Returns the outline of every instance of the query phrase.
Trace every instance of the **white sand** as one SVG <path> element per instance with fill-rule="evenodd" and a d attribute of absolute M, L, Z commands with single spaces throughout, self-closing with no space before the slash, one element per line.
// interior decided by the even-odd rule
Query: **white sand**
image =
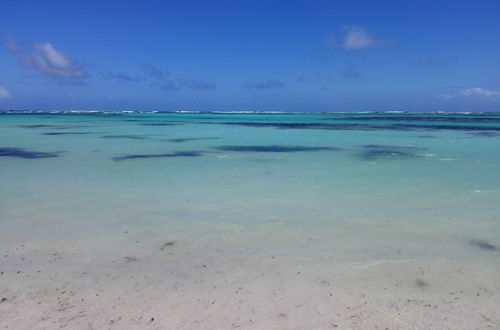
<path fill-rule="evenodd" d="M 500 329 L 500 265 L 459 259 L 374 259 L 370 261 L 348 262 L 343 258 L 310 256 L 304 257 L 267 253 L 258 243 L 233 245 L 226 236 L 204 238 L 202 234 L 195 240 L 177 239 L 174 245 L 161 247 L 171 239 L 160 240 L 155 236 L 140 239 L 131 232 L 121 232 L 121 236 L 110 238 L 105 243 L 98 240 L 93 244 L 68 240 L 30 241 L 8 248 L 2 245 L 0 271 L 0 328 L 13 329 L 261 329 Z M 500 253 L 479 251 L 486 254 Z"/>

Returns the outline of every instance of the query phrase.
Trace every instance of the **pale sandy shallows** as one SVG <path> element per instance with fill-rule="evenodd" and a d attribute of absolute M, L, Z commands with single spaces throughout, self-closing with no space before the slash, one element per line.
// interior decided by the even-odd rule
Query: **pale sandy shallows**
<path fill-rule="evenodd" d="M 378 259 L 362 262 L 351 262 L 331 256 L 311 257 L 296 257 L 285 254 L 275 255 L 263 252 L 258 243 L 233 245 L 216 238 L 204 239 L 202 235 L 195 239 L 161 240 L 154 236 L 149 239 L 127 231 L 122 231 L 105 244 L 80 243 L 62 240 L 30 241 L 2 250 L 0 269 L 0 324 L 2 329 L 299 329 L 500 329 L 500 267 L 478 262 L 442 259 Z M 499 251 L 479 251 L 494 256 Z"/>

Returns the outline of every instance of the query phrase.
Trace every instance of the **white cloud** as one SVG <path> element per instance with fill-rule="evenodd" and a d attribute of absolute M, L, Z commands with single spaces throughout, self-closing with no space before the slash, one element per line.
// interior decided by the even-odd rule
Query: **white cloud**
<path fill-rule="evenodd" d="M 4 87 L 0 86 L 0 100 L 11 98 L 11 95 L 10 94 Z"/>
<path fill-rule="evenodd" d="M 366 50 L 378 48 L 390 45 L 391 41 L 383 39 L 376 38 L 370 35 L 367 31 L 360 27 L 356 26 L 344 26 L 343 29 L 346 33 L 345 38 L 343 43 L 337 43 L 333 36 L 330 40 L 333 46 L 347 50 L 352 51 L 362 50 Z"/>
<path fill-rule="evenodd" d="M 39 71 L 41 73 L 49 77 L 65 79 L 72 78 L 84 78 L 86 74 L 85 70 L 77 63 L 65 54 L 54 48 L 52 44 L 46 42 L 34 44 L 34 50 L 30 53 L 23 50 L 13 39 L 8 39 L 5 44 L 5 47 L 12 53 L 16 55 L 19 63 L 25 68 Z"/>
<path fill-rule="evenodd" d="M 456 97 L 456 95 L 452 94 L 442 94 L 438 95 L 439 98 L 446 99 L 452 99 Z"/>
<path fill-rule="evenodd" d="M 492 97 L 500 97 L 500 91 L 495 91 L 485 90 L 481 88 L 477 87 L 475 88 L 465 89 L 459 93 L 463 96 L 473 96 Z"/>
<path fill-rule="evenodd" d="M 473 88 L 465 89 L 458 92 L 454 94 L 440 94 L 439 97 L 444 99 L 467 98 L 474 97 L 479 98 L 490 99 L 495 99 L 500 98 L 500 91 L 486 90 L 479 87 L 475 87 Z"/>

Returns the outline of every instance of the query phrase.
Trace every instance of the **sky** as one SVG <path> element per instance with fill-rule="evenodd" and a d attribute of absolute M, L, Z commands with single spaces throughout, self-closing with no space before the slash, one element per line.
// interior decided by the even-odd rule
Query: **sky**
<path fill-rule="evenodd" d="M 146 0 L 140 1 L 0 0 L 0 110 L 76 110 L 241 111 L 500 111 L 500 1 L 489 0 L 417 1 L 272 1 L 162 1 Z"/>

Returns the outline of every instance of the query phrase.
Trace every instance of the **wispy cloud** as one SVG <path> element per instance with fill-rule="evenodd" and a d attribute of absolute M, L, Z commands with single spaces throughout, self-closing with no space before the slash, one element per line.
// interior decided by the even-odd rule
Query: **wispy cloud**
<path fill-rule="evenodd" d="M 35 43 L 31 52 L 26 51 L 20 47 L 13 39 L 8 38 L 5 43 L 5 47 L 13 54 L 17 57 L 18 63 L 24 68 L 37 71 L 45 76 L 60 80 L 71 80 L 85 78 L 87 75 L 84 69 L 75 61 L 65 54 L 55 48 L 52 44 L 47 42 L 41 43 Z"/>
<path fill-rule="evenodd" d="M 70 102 L 74 104 L 76 104 L 78 100 L 77 96 L 75 94 L 71 93 L 67 95 Z"/>
<path fill-rule="evenodd" d="M 170 73 L 169 72 L 165 72 L 159 69 L 155 66 L 152 64 L 143 64 L 142 67 L 143 71 L 151 78 L 157 80 L 162 80 L 166 77 L 170 75 Z"/>
<path fill-rule="evenodd" d="M 440 94 L 439 97 L 443 99 L 469 98 L 480 98 L 492 100 L 500 99 L 500 91 L 488 90 L 483 89 L 479 87 L 475 87 L 473 88 L 465 89 L 458 92 L 454 94 Z"/>
<path fill-rule="evenodd" d="M 353 68 L 351 67 L 347 67 L 347 68 L 341 71 L 341 75 L 345 78 L 351 79 L 360 78 L 361 76 L 361 74 Z"/>
<path fill-rule="evenodd" d="M 0 86 L 0 100 L 12 98 L 11 97 L 10 93 L 4 88 L 4 87 Z"/>
<path fill-rule="evenodd" d="M 184 87 L 186 88 L 204 90 L 214 90 L 216 89 L 216 85 L 215 83 L 202 80 L 181 79 L 179 79 L 179 84 Z"/>
<path fill-rule="evenodd" d="M 110 72 L 101 72 L 101 76 L 106 79 L 114 79 L 123 81 L 128 82 L 136 82 L 146 79 L 143 77 L 138 75 L 134 76 L 128 74 L 122 73 L 117 73 L 117 74 Z"/>
<path fill-rule="evenodd" d="M 285 85 L 282 81 L 278 80 L 268 80 L 264 81 L 255 83 L 247 83 L 243 86 L 246 88 L 255 89 L 268 89 L 281 88 L 285 86 Z"/>
<path fill-rule="evenodd" d="M 378 38 L 372 36 L 364 29 L 358 26 L 352 25 L 347 26 L 343 26 L 342 29 L 345 33 L 344 42 L 338 42 L 334 37 L 330 37 L 330 42 L 332 46 L 346 50 L 351 51 L 357 51 L 374 49 L 391 45 L 394 43 L 390 40 Z"/>
<path fill-rule="evenodd" d="M 302 75 L 297 78 L 297 81 L 301 82 L 305 82 L 311 80 L 320 80 L 326 82 L 328 82 L 334 80 L 334 76 L 330 74 L 320 73 L 314 73 L 316 74 L 308 75 Z"/>
<path fill-rule="evenodd" d="M 159 82 L 154 82 L 151 86 L 164 91 L 177 91 L 185 88 L 189 89 L 204 90 L 208 91 L 209 90 L 213 90 L 217 89 L 217 85 L 213 82 L 202 80 L 180 78 L 176 80 L 171 80 Z"/>
<path fill-rule="evenodd" d="M 427 57 L 429 58 L 425 58 L 417 60 L 413 62 L 412 63 L 413 66 L 425 68 L 441 68 L 446 67 L 452 65 L 456 62 L 456 58 L 435 58 Z"/>
<path fill-rule="evenodd" d="M 305 82 L 307 80 L 308 76 L 302 75 L 298 77 L 297 76 L 297 81 L 301 82 Z"/>
<path fill-rule="evenodd" d="M 174 83 L 176 82 L 170 81 L 163 83 L 157 87 L 160 88 L 158 89 L 165 91 L 176 91 L 180 89 L 181 88 Z"/>
<path fill-rule="evenodd" d="M 57 85 L 62 86 L 87 86 L 87 85 L 84 81 L 76 79 L 68 78 L 57 78 L 56 81 Z"/>
<path fill-rule="evenodd" d="M 10 37 L 9 37 L 7 38 L 6 39 L 4 45 L 8 51 L 9 51 L 14 54 L 18 54 L 23 53 L 23 51 L 19 45 Z"/>

